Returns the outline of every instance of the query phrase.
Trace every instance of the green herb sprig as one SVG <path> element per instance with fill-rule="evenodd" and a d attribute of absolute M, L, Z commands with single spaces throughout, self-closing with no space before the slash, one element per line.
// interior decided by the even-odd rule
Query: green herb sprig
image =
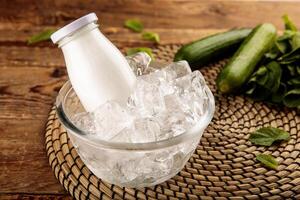
<path fill-rule="evenodd" d="M 143 47 L 137 47 L 133 48 L 128 48 L 126 52 L 126 55 L 129 56 L 139 52 L 144 52 L 148 54 L 151 58 L 153 60 L 154 60 L 154 56 L 153 55 L 152 50 L 151 48 Z"/>
<path fill-rule="evenodd" d="M 124 22 L 124 26 L 129 29 L 135 32 L 142 33 L 141 37 L 146 40 L 153 41 L 151 42 L 159 43 L 160 41 L 160 37 L 158 33 L 152 32 L 143 32 L 144 26 L 142 22 L 138 19 L 129 19 Z"/>
<path fill-rule="evenodd" d="M 139 32 L 139 33 L 143 31 L 144 26 L 140 20 L 136 19 L 129 19 L 125 21 L 124 24 L 125 27 L 135 32 Z"/>
<path fill-rule="evenodd" d="M 264 146 L 270 146 L 275 143 L 273 142 L 282 141 L 286 141 L 290 139 L 290 137 L 289 133 L 281 129 L 276 128 L 272 127 L 263 127 L 251 133 L 249 139 L 253 144 Z M 276 169 L 279 163 L 276 160 L 273 156 L 264 154 L 258 154 L 256 157 L 257 160 L 267 167 L 272 169 Z"/>
<path fill-rule="evenodd" d="M 45 30 L 42 32 L 32 36 L 27 40 L 27 42 L 29 45 L 44 41 L 50 40 L 50 36 L 56 31 L 52 29 L 48 29 L 46 30 Z"/>
<path fill-rule="evenodd" d="M 153 32 L 145 32 L 142 34 L 142 38 L 146 40 L 148 40 L 153 42 L 158 43 L 160 42 L 160 38 L 158 34 Z"/>
<path fill-rule="evenodd" d="M 255 100 L 262 100 L 274 104 L 280 104 L 287 107 L 300 109 L 300 33 L 295 25 L 286 14 L 281 18 L 283 18 L 285 29 L 282 35 L 277 38 L 269 52 L 265 54 L 260 66 L 257 69 L 252 75 L 245 87 L 245 93 Z"/>
<path fill-rule="evenodd" d="M 290 136 L 289 133 L 283 130 L 277 128 L 271 127 L 263 127 L 250 134 L 249 140 L 253 143 L 257 145 L 267 146 L 271 146 L 274 142 L 279 141 L 285 141 L 289 140 Z"/>
<path fill-rule="evenodd" d="M 276 170 L 278 166 L 278 162 L 272 155 L 264 154 L 259 154 L 256 156 L 256 160 L 257 160 L 267 167 L 273 169 L 275 169 Z"/>
<path fill-rule="evenodd" d="M 136 19 L 129 19 L 124 22 L 124 26 L 129 29 L 135 32 L 142 33 L 141 36 L 144 40 L 148 40 L 153 42 L 158 43 L 160 42 L 160 37 L 158 33 L 152 32 L 143 32 L 144 26 L 142 22 L 140 20 Z M 140 52 L 144 52 L 147 53 L 154 61 L 154 55 L 153 57 L 152 49 L 147 47 L 137 47 L 133 48 L 129 48 L 126 52 L 127 56 Z"/>

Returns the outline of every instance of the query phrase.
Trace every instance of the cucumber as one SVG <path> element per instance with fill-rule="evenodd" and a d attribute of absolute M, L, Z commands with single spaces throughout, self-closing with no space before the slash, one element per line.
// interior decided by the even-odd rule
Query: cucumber
<path fill-rule="evenodd" d="M 217 87 L 221 93 L 229 93 L 237 91 L 249 78 L 253 72 L 256 66 L 266 52 L 271 48 L 274 43 L 276 36 L 276 28 L 272 24 L 266 23 L 258 26 L 254 29 L 241 45 L 238 50 L 233 56 L 228 63 L 222 70 L 219 74 L 217 80 Z"/>
<path fill-rule="evenodd" d="M 193 67 L 194 66 L 200 67 L 208 63 L 234 52 L 245 38 L 248 36 L 252 29 L 247 29 L 237 29 L 209 36 L 193 42 L 184 46 L 178 50 L 174 57 L 174 61 L 185 60 Z"/>

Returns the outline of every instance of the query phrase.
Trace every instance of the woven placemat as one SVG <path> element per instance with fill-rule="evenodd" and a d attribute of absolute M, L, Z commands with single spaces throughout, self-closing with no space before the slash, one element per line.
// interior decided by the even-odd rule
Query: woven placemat
<path fill-rule="evenodd" d="M 46 149 L 50 164 L 57 178 L 67 191 L 76 199 L 220 199 L 300 199 L 300 118 L 295 111 L 268 106 L 260 102 L 254 102 L 246 97 L 236 96 L 224 96 L 217 94 L 215 86 L 215 78 L 226 61 L 222 61 L 200 69 L 215 96 L 216 104 L 216 109 L 214 117 L 210 125 L 205 131 L 197 149 L 181 172 L 171 179 L 161 184 L 150 188 L 136 189 L 123 188 L 104 182 L 96 177 L 84 164 L 73 147 L 64 128 L 59 123 L 54 106 L 50 112 L 46 130 Z M 248 141 L 249 133 L 260 127 L 269 125 L 282 128 L 291 134 L 291 139 L 287 142 L 268 148 L 255 146 Z M 257 153 L 269 153 L 275 156 L 280 164 L 277 170 L 266 169 L 254 160 Z M 161 46 L 154 50 L 156 58 L 163 61 L 171 61 L 174 54 L 179 47 L 178 45 Z"/>

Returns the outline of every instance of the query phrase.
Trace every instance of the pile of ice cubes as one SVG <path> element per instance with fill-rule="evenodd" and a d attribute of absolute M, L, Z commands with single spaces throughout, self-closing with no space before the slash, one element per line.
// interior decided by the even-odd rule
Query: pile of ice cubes
<path fill-rule="evenodd" d="M 155 63 L 151 62 L 151 58 L 145 53 L 139 53 L 126 58 L 134 72 L 138 75 L 136 87 L 131 95 L 128 99 L 127 105 L 120 105 L 118 102 L 110 101 L 98 107 L 94 112 L 88 113 L 80 113 L 75 115 L 72 120 L 78 128 L 99 139 L 113 142 L 142 143 L 158 141 L 173 137 L 183 133 L 192 128 L 201 118 L 205 114 L 208 103 L 205 80 L 199 71 L 192 72 L 189 64 L 185 61 L 175 62 L 162 67 L 161 69 L 154 68 Z"/>

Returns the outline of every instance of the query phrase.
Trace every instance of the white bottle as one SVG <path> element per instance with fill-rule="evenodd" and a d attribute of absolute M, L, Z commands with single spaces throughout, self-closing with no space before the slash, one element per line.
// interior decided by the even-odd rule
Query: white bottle
<path fill-rule="evenodd" d="M 96 23 L 98 19 L 94 13 L 90 13 L 65 26 L 54 33 L 51 36 L 53 43 L 57 43 L 62 50 L 67 68 L 69 78 L 74 89 L 82 104 L 87 111 L 93 111 L 95 108 L 109 100 L 115 100 L 121 103 L 125 103 L 130 95 L 136 83 L 136 78 L 125 58 L 121 53 L 100 31 Z"/>

